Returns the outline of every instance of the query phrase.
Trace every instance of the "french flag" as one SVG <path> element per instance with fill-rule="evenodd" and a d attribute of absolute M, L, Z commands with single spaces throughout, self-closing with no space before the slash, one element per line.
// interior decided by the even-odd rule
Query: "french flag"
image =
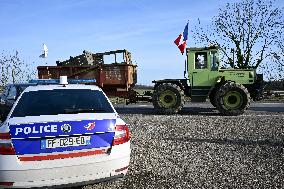
<path fill-rule="evenodd" d="M 174 43 L 177 45 L 180 50 L 180 51 L 182 54 L 183 55 L 186 45 L 186 42 L 188 38 L 188 23 L 187 23 L 184 29 L 183 34 L 184 35 L 180 34 L 179 35 L 175 40 Z M 183 37 L 183 40 L 180 39 Z"/>

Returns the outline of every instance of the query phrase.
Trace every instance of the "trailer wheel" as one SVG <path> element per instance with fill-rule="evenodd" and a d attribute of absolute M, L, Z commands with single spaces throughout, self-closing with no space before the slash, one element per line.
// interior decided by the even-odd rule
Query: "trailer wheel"
<path fill-rule="evenodd" d="M 167 114 L 173 114 L 177 113 L 181 110 L 184 105 L 184 94 L 183 90 L 181 90 L 179 86 L 175 84 L 169 83 L 164 83 L 159 85 L 158 85 L 153 94 L 153 104 L 155 109 L 158 113 Z"/>
<path fill-rule="evenodd" d="M 221 114 L 234 116 L 239 115 L 244 113 L 244 111 L 250 107 L 250 95 L 248 91 L 243 85 L 234 83 L 235 82 L 228 82 L 223 85 L 220 88 L 217 92 L 215 97 L 216 103 L 216 107 L 219 111 Z"/>

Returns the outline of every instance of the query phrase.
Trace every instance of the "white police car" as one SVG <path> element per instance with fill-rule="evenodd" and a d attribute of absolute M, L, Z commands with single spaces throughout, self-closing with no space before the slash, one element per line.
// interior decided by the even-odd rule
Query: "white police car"
<path fill-rule="evenodd" d="M 77 184 L 82 185 L 120 177 L 123 177 L 127 172 L 130 159 L 130 137 L 128 128 L 125 123 L 118 115 L 106 96 L 99 87 L 91 85 L 65 85 L 43 85 L 31 86 L 25 89 L 15 103 L 7 118 L 0 126 L 0 187 L 10 188 L 21 188 L 55 186 L 63 186 Z"/>

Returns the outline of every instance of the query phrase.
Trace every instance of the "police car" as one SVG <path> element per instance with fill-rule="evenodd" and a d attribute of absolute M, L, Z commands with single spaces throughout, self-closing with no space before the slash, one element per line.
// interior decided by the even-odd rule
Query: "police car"
<path fill-rule="evenodd" d="M 93 85 L 68 84 L 65 78 L 62 78 L 61 84 L 28 86 L 23 92 L 16 101 L 6 119 L 0 126 L 0 188 L 21 188 L 54 186 L 83 185 L 106 180 L 122 177 L 127 173 L 130 159 L 130 139 L 129 130 L 126 124 L 118 115 L 110 102 L 101 89 Z"/>

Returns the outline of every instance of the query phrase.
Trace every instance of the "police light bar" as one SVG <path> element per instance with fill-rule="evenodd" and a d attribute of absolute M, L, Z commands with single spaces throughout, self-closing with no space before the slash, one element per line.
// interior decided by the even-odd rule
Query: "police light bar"
<path fill-rule="evenodd" d="M 33 84 L 43 85 L 58 84 L 60 83 L 60 79 L 33 79 L 28 81 L 30 82 L 28 83 L 35 83 Z M 67 79 L 68 83 L 71 84 L 80 84 L 95 83 L 96 81 L 96 79 Z"/>
<path fill-rule="evenodd" d="M 63 85 L 65 85 L 63 86 L 68 85 L 67 76 L 60 76 L 60 83 L 58 84 Z"/>

